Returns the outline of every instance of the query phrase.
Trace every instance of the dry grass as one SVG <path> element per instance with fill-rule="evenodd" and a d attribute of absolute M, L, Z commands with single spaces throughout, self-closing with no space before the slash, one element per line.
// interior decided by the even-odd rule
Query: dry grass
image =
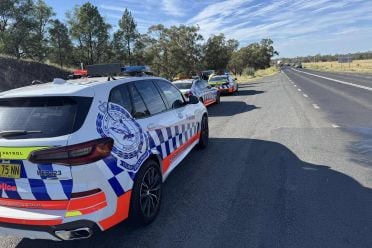
<path fill-rule="evenodd" d="M 236 76 L 238 83 L 243 83 L 252 81 L 256 80 L 269 76 L 276 74 L 279 71 L 277 67 L 273 66 L 266 69 L 261 70 L 257 70 L 255 73 L 255 76 L 244 75 L 240 76 L 238 75 Z"/>
<path fill-rule="evenodd" d="M 66 66 L 60 67 L 60 65 L 55 63 L 53 63 L 48 60 L 44 62 L 38 62 L 34 60 L 27 58 L 21 58 L 20 61 L 30 62 L 37 63 L 45 64 L 51 66 L 55 67 L 59 69 L 68 71 L 72 71 L 78 68 L 69 67 L 71 66 Z M 16 60 L 17 58 L 13 56 L 4 54 L 0 54 L 0 58 L 5 58 L 12 59 Z"/>
<path fill-rule="evenodd" d="M 350 65 L 350 67 L 348 63 L 344 63 L 342 64 L 337 61 L 329 62 L 323 62 L 307 63 L 303 63 L 304 68 L 306 68 L 314 70 L 326 71 L 345 72 L 366 73 L 372 73 L 372 60 L 354 60 Z"/>

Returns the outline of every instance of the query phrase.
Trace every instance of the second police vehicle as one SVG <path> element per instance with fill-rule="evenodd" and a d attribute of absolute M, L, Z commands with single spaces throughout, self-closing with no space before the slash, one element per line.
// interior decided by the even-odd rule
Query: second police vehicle
<path fill-rule="evenodd" d="M 210 86 L 207 81 L 199 79 L 186 79 L 182 80 L 178 80 L 173 82 L 173 83 L 187 98 L 191 96 L 195 96 L 206 106 L 208 106 L 214 103 L 220 103 L 220 94 L 217 88 Z"/>

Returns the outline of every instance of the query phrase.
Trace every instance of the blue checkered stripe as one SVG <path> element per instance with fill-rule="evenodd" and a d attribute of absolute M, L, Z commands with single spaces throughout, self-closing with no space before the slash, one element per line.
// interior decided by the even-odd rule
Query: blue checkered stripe
<path fill-rule="evenodd" d="M 160 155 L 163 159 L 170 155 L 171 153 L 185 143 L 199 131 L 199 122 L 188 122 L 190 123 L 179 125 L 173 126 L 165 128 L 149 131 L 150 137 L 150 148 L 156 148 Z"/>
<path fill-rule="evenodd" d="M 221 85 L 217 88 L 222 89 L 227 89 L 232 88 L 232 85 L 228 84 L 230 85 Z"/>
<path fill-rule="evenodd" d="M 107 180 L 117 196 L 119 197 L 120 196 L 131 189 L 133 185 L 133 181 L 135 176 L 134 172 L 127 171 L 127 170 L 123 168 L 118 166 L 118 162 L 120 164 L 120 160 L 118 161 L 118 160 L 115 156 L 111 155 L 103 159 L 103 161 L 105 165 L 100 167 L 104 176 Z"/>
<path fill-rule="evenodd" d="M 173 126 L 168 128 L 161 129 L 157 129 L 149 132 L 149 141 L 150 149 L 156 148 L 159 151 L 160 155 L 163 159 L 176 149 L 186 142 L 199 131 L 199 122 L 191 122 L 186 124 L 182 125 Z M 122 161 L 115 156 L 111 155 L 102 160 L 98 163 L 105 163 L 99 167 L 113 190 L 118 197 L 122 195 L 126 192 L 132 189 L 135 176 L 137 172 L 130 171 L 121 166 Z"/>
<path fill-rule="evenodd" d="M 216 98 L 216 92 L 206 92 L 204 98 L 205 96 L 205 100 L 215 100 Z"/>
<path fill-rule="evenodd" d="M 51 177 L 43 177 L 37 174 L 37 170 L 50 171 L 61 171 L 61 176 L 64 177 L 71 178 L 70 168 L 66 166 L 47 164 L 33 164 L 29 161 L 15 160 L 10 160 L 8 163 L 21 165 L 21 177 L 17 179 L 7 178 L 0 178 L 0 184 L 5 184 L 11 186 L 16 186 L 17 190 L 15 191 L 0 189 L 1 198 L 6 198 L 22 200 L 65 200 L 69 199 L 72 191 L 73 181 L 72 179 L 65 179 L 61 180 Z"/>

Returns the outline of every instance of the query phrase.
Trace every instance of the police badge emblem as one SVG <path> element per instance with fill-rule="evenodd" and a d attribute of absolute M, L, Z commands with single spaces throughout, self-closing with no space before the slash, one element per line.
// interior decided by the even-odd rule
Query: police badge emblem
<path fill-rule="evenodd" d="M 118 165 L 128 170 L 137 171 L 139 167 L 150 155 L 149 146 L 148 135 L 142 128 L 133 118 L 126 109 L 119 105 L 105 102 L 99 106 L 100 113 L 98 114 L 96 124 L 97 132 L 103 137 L 110 137 L 114 139 L 114 146 L 112 150 L 112 154 L 117 157 L 119 162 Z"/>

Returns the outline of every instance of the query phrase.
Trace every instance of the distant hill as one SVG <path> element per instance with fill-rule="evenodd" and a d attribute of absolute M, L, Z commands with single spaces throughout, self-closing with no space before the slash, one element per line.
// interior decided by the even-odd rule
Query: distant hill
<path fill-rule="evenodd" d="M 21 60 L 17 60 L 12 58 L 2 57 L 0 55 L 0 91 L 3 91 L 20 87 L 30 85 L 33 80 L 40 80 L 44 82 L 49 82 L 56 78 L 66 78 L 70 72 L 61 69 L 56 67 L 36 62 Z"/>

